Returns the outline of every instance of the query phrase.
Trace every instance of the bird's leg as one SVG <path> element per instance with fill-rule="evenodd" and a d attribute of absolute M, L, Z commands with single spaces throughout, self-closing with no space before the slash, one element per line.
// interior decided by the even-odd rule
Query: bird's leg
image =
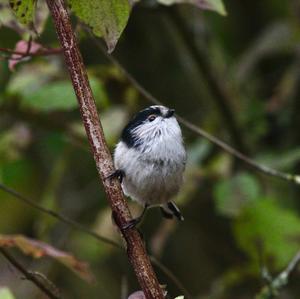
<path fill-rule="evenodd" d="M 184 218 L 181 213 L 179 209 L 174 202 L 170 201 L 167 204 L 167 206 L 169 209 L 173 214 L 179 221 L 183 221 L 184 219 Z"/>
<path fill-rule="evenodd" d="M 119 169 L 115 170 L 112 174 L 108 175 L 105 179 L 109 179 L 110 180 L 115 179 L 117 178 L 121 184 L 122 182 L 122 181 L 125 176 L 125 172 L 121 169 Z"/>
<path fill-rule="evenodd" d="M 172 219 L 173 217 L 173 213 L 170 213 L 167 211 L 162 207 L 160 207 L 161 212 L 163 217 L 167 219 Z"/>
<path fill-rule="evenodd" d="M 134 218 L 128 222 L 128 223 L 124 225 L 122 229 L 127 230 L 125 229 L 129 229 L 135 227 L 142 222 L 143 219 L 149 206 L 148 204 L 145 204 L 144 208 L 140 216 L 139 216 L 135 218 Z"/>

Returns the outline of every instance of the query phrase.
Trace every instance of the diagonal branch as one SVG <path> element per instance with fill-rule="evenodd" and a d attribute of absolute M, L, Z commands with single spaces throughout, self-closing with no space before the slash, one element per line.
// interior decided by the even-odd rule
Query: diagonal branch
<path fill-rule="evenodd" d="M 278 297 L 281 290 L 288 284 L 291 273 L 296 269 L 300 262 L 300 252 L 299 250 L 289 263 L 286 268 L 275 277 L 274 278 L 270 277 L 271 278 L 267 286 L 263 287 L 259 294 L 254 298 L 257 299 L 270 299 Z"/>
<path fill-rule="evenodd" d="M 203 137 L 208 140 L 222 149 L 226 152 L 242 161 L 256 170 L 267 175 L 279 178 L 300 185 L 300 175 L 282 172 L 259 163 L 254 160 L 248 156 L 237 150 L 228 144 L 218 138 L 192 123 L 183 117 L 177 114 L 176 116 L 179 122 L 191 131 Z M 90 36 L 96 45 L 103 53 L 111 63 L 115 65 L 124 75 L 128 80 L 136 89 L 139 93 L 152 103 L 158 105 L 163 105 L 163 103 L 141 85 L 124 67 L 114 56 L 107 54 L 102 45 L 100 41 L 96 38 L 85 28 L 85 31 L 90 34 Z"/>
<path fill-rule="evenodd" d="M 146 252 L 143 242 L 136 228 L 125 230 L 120 229 L 126 225 L 132 218 L 118 181 L 105 180 L 114 170 L 112 159 L 106 143 L 93 96 L 88 80 L 87 75 L 71 24 L 70 19 L 63 0 L 46 0 L 52 16 L 60 43 L 64 53 L 66 63 L 68 68 L 79 105 L 82 118 L 89 142 L 91 146 L 98 173 L 102 182 L 116 222 L 126 242 L 127 248 L 127 253 L 140 285 L 144 292 L 147 299 L 163 299 L 163 294 Z"/>
<path fill-rule="evenodd" d="M 58 220 L 59 221 L 92 237 L 96 240 L 111 245 L 120 250 L 124 249 L 120 244 L 111 239 L 105 237 L 95 232 L 81 224 L 73 220 L 62 214 L 50 209 L 44 207 L 33 200 L 28 198 L 14 190 L 0 183 L 0 189 L 8 194 L 40 212 L 41 212 Z M 166 266 L 152 255 L 149 255 L 151 262 L 171 281 L 172 281 L 175 286 L 184 294 L 186 299 L 188 299 L 192 297 L 187 289 L 183 285 L 173 272 Z"/>
<path fill-rule="evenodd" d="M 18 59 L 22 58 L 34 56 L 44 56 L 61 54 L 62 53 L 62 49 L 58 48 L 54 48 L 50 49 L 47 48 L 41 49 L 36 52 L 30 52 L 30 47 L 29 50 L 21 52 L 22 51 L 16 51 L 12 49 L 4 48 L 0 47 L 0 52 L 4 53 L 8 55 L 18 55 L 21 57 Z M 11 59 L 13 58 L 9 57 L 7 58 Z"/>
<path fill-rule="evenodd" d="M 69 218 L 62 214 L 50 209 L 44 207 L 32 200 L 26 197 L 12 189 L 0 183 L 0 189 L 14 197 L 20 200 L 29 206 L 62 222 L 93 237 L 98 240 L 106 243 L 121 249 L 123 247 L 116 242 L 110 239 L 100 235 L 93 231 L 92 231 L 83 225 Z"/>

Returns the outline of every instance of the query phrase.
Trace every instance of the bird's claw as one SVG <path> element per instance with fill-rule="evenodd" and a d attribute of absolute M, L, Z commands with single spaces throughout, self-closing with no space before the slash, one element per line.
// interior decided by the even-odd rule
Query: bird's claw
<path fill-rule="evenodd" d="M 122 182 L 122 181 L 125 176 L 125 172 L 123 170 L 119 169 L 116 170 L 105 178 L 105 180 L 110 179 L 108 180 L 118 179 L 121 184 Z"/>

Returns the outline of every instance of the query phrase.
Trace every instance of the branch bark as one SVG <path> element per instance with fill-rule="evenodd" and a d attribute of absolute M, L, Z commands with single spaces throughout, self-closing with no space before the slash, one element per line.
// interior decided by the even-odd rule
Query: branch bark
<path fill-rule="evenodd" d="M 81 55 L 71 25 L 70 19 L 63 0 L 46 0 L 52 16 L 60 43 L 64 53 L 66 63 L 68 68 L 79 105 L 81 115 L 92 151 L 100 179 L 103 183 L 108 200 L 112 209 L 112 213 L 119 228 L 123 227 L 132 218 L 118 181 L 112 181 L 104 179 L 114 171 L 111 155 L 106 144 L 101 124 L 98 115 L 95 103 Z M 133 267 L 140 285 L 144 292 L 147 299 L 163 299 L 163 293 L 146 252 L 142 239 L 136 229 L 129 229 L 127 230 L 120 230 L 126 242 L 128 257 Z"/>

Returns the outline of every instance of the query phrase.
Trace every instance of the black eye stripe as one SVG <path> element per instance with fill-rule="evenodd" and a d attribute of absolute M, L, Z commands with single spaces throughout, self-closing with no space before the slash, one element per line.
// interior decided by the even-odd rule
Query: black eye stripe
<path fill-rule="evenodd" d="M 122 141 L 126 143 L 128 147 L 131 147 L 138 146 L 138 142 L 139 142 L 136 137 L 132 133 L 133 130 L 144 122 L 149 120 L 148 119 L 149 115 L 162 116 L 161 110 L 157 107 L 149 107 L 137 113 L 133 118 L 127 125 L 123 130 L 121 137 Z"/>

